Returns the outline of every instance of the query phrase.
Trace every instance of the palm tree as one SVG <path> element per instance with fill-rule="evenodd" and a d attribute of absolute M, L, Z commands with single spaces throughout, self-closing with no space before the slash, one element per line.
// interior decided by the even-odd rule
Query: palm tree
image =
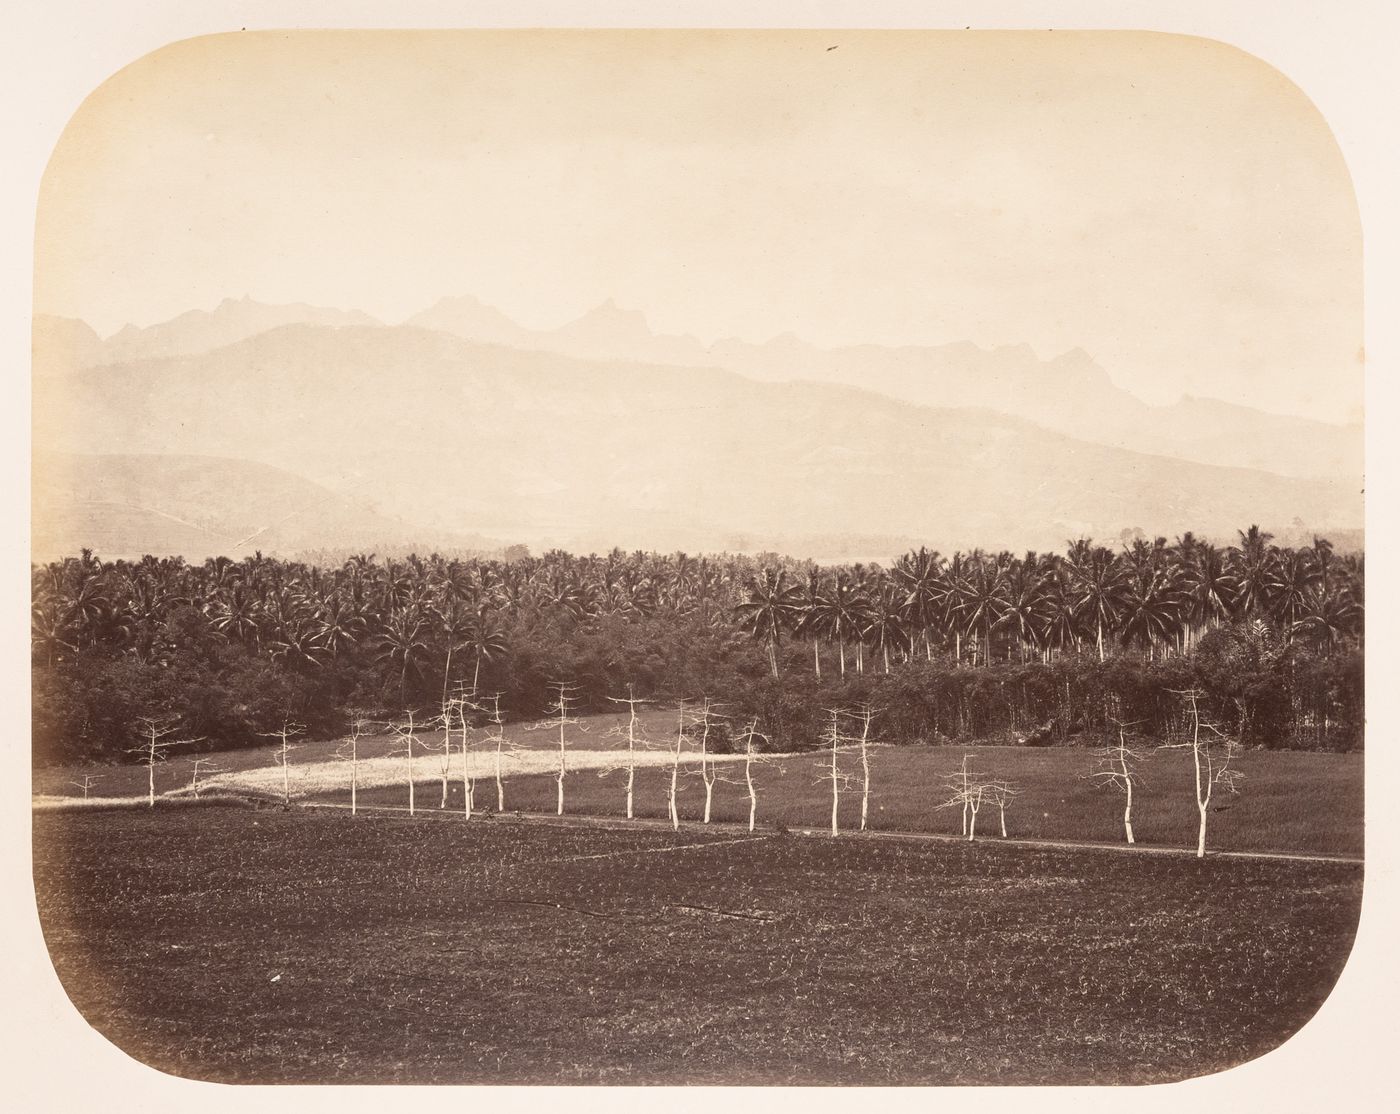
<path fill-rule="evenodd" d="M 919 550 L 908 553 L 899 558 L 893 571 L 894 581 L 903 594 L 902 605 L 905 617 L 913 630 L 922 633 L 927 660 L 932 660 L 932 629 L 938 619 L 939 607 L 947 593 L 947 587 L 942 577 L 943 559 L 938 553 L 921 546 Z"/>
<path fill-rule="evenodd" d="M 1179 625 L 1183 607 L 1183 598 L 1176 584 L 1174 574 L 1166 567 L 1147 566 L 1126 577 L 1117 601 L 1124 645 L 1135 645 L 1147 649 L 1151 660 L 1158 643 L 1169 639 L 1170 633 Z"/>
<path fill-rule="evenodd" d="M 1260 530 L 1257 525 L 1251 525 L 1247 531 L 1238 531 L 1240 544 L 1229 548 L 1227 562 L 1235 614 L 1248 618 L 1266 610 L 1271 600 L 1275 566 L 1278 554 L 1277 549 L 1269 544 L 1273 535 Z"/>
<path fill-rule="evenodd" d="M 1192 643 L 1204 630 L 1217 624 L 1229 616 L 1231 585 L 1223 554 L 1218 548 L 1208 543 L 1196 543 L 1190 550 L 1190 557 L 1180 565 L 1180 586 L 1183 593 L 1183 650 L 1189 650 Z"/>
<path fill-rule="evenodd" d="M 1320 581 L 1311 550 L 1297 550 L 1287 549 L 1279 552 L 1272 566 L 1267 592 L 1271 602 L 1271 612 L 1287 638 L 1300 614 L 1309 588 Z"/>
<path fill-rule="evenodd" d="M 1059 650 L 1078 647 L 1081 629 L 1078 601 L 1067 566 L 1057 561 L 1042 582 L 1041 601 L 1038 609 L 1043 616 L 1042 638 L 1045 658 L 1048 662 L 1052 647 Z"/>
<path fill-rule="evenodd" d="M 367 621 L 362 611 L 354 603 L 334 593 L 316 612 L 315 623 L 315 634 L 321 647 L 330 653 L 333 659 L 338 657 L 341 651 L 360 642 L 367 629 Z"/>
<path fill-rule="evenodd" d="M 416 669 L 418 659 L 427 655 L 429 648 L 426 638 L 426 624 L 415 606 L 393 609 L 384 625 L 383 631 L 376 640 L 379 658 L 400 666 L 400 703 L 405 703 L 406 679 L 410 668 Z"/>
<path fill-rule="evenodd" d="M 998 614 L 997 624 L 1008 629 L 1016 640 L 1020 650 L 1020 661 L 1025 664 L 1027 647 L 1034 649 L 1040 641 L 1044 630 L 1048 624 L 1051 611 L 1046 595 L 1045 578 L 1037 567 L 1033 554 L 1028 554 L 1027 559 L 1014 565 L 1003 578 L 996 606 Z"/>
<path fill-rule="evenodd" d="M 1000 616 L 1000 599 L 1006 562 L 997 558 L 990 558 L 979 551 L 974 551 L 968 558 L 963 576 L 953 585 L 961 631 L 973 638 L 983 666 L 991 663 L 991 631 Z"/>
<path fill-rule="evenodd" d="M 504 629 L 495 622 L 492 615 L 483 608 L 479 611 L 467 628 L 462 647 L 473 654 L 475 661 L 472 688 L 473 692 L 478 691 L 480 670 L 483 661 L 493 661 L 508 651 L 509 643 Z"/>
<path fill-rule="evenodd" d="M 882 655 L 885 675 L 890 673 L 890 649 L 907 650 L 911 644 L 903 609 L 904 596 L 892 581 L 883 578 L 876 586 L 867 609 L 867 622 L 864 633 L 874 649 Z"/>
<path fill-rule="evenodd" d="M 779 675 L 777 649 L 782 633 L 795 629 L 801 615 L 801 588 L 790 582 L 784 569 L 766 568 L 761 574 L 750 578 L 746 587 L 747 599 L 735 606 L 734 611 L 740 629 L 766 646 L 772 674 L 776 679 Z"/>
<path fill-rule="evenodd" d="M 64 617 L 36 603 L 32 610 L 31 633 L 33 649 L 43 655 L 47 666 L 53 666 L 55 652 L 65 648 L 76 653 L 77 647 L 70 639 L 68 627 Z"/>
<path fill-rule="evenodd" d="M 814 670 L 816 678 L 821 678 L 820 644 L 822 640 L 821 625 L 818 618 L 820 614 L 824 588 L 820 569 L 814 565 L 808 572 L 801 605 L 802 614 L 796 629 L 799 634 L 810 635 L 812 642 Z"/>
<path fill-rule="evenodd" d="M 1072 581 L 1077 596 L 1076 610 L 1086 624 L 1095 631 L 1099 661 L 1105 659 L 1105 630 L 1111 631 L 1118 622 L 1124 585 L 1124 576 L 1122 566 L 1111 550 L 1101 546 L 1093 547 L 1086 543 L 1083 548 L 1074 550 L 1070 566 Z"/>
<path fill-rule="evenodd" d="M 844 678 L 846 670 L 845 646 L 848 639 L 859 640 L 868 618 L 869 602 L 861 593 L 855 577 L 845 570 L 839 570 L 818 594 L 809 611 L 806 628 L 838 643 L 840 672 Z"/>
<path fill-rule="evenodd" d="M 1337 587 L 1324 587 L 1319 584 L 1307 589 L 1298 609 L 1298 618 L 1292 623 L 1292 632 L 1319 646 L 1324 657 L 1328 657 L 1335 646 L 1358 628 L 1362 610 L 1348 592 Z"/>
<path fill-rule="evenodd" d="M 253 593 L 240 582 L 235 581 L 225 597 L 215 602 L 211 609 L 211 626 L 230 638 L 246 643 L 251 638 L 255 644 L 259 642 L 261 605 Z"/>

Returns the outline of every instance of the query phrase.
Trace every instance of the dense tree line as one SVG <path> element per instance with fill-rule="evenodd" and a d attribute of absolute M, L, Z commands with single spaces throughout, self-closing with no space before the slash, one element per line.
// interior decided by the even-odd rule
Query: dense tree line
<path fill-rule="evenodd" d="M 737 716 L 757 716 L 775 748 L 815 745 L 822 706 L 867 703 L 881 709 L 881 737 L 900 742 L 1009 738 L 1048 743 L 1100 735 L 1113 717 L 1140 720 L 1146 730 L 1169 734 L 1180 711 L 1173 689 L 1201 688 L 1214 716 L 1251 745 L 1345 748 L 1360 745 L 1364 558 L 1337 555 L 1323 538 L 1301 549 L 1280 548 L 1253 526 L 1226 548 L 1193 538 L 1137 540 L 1117 550 L 1079 539 L 1062 554 L 911 551 L 888 568 L 857 564 L 826 569 L 774 555 L 703 557 L 635 552 L 579 557 L 556 551 L 506 560 L 355 556 L 332 568 L 255 556 L 190 565 L 178 558 L 104 562 L 90 552 L 33 569 L 33 651 L 36 753 L 42 758 L 120 754 L 139 716 L 172 711 L 209 747 L 249 745 L 290 715 L 320 734 L 341 732 L 348 708 L 432 707 L 449 691 L 499 692 L 513 715 L 535 715 L 547 705 L 551 681 L 570 681 L 583 709 L 605 710 L 610 697 L 629 691 L 665 698 L 710 693 Z"/>

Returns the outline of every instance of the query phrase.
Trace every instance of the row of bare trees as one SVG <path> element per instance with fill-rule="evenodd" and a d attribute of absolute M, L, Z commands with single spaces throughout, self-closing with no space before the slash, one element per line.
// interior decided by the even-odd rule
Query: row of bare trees
<path fill-rule="evenodd" d="M 416 812 L 416 758 L 437 749 L 440 757 L 441 789 L 439 809 L 447 808 L 453 759 L 459 756 L 464 816 L 470 820 L 475 810 L 475 781 L 471 759 L 473 719 L 484 720 L 483 749 L 493 755 L 497 812 L 505 810 L 504 759 L 523 753 L 507 737 L 498 693 L 480 696 L 464 689 L 444 699 L 440 715 L 420 722 L 416 709 L 385 725 L 395 740 L 388 756 L 404 758 L 409 814 Z M 755 768 L 782 758 L 759 749 L 764 737 L 755 718 L 747 721 L 736 735 L 742 757 L 742 777 L 723 772 L 710 743 L 724 717 L 721 705 L 706 696 L 678 704 L 666 806 L 673 828 L 680 827 L 677 794 L 683 755 L 689 741 L 704 789 L 703 824 L 711 823 L 714 787 L 719 781 L 744 786 L 749 804 L 748 829 L 755 830 L 759 795 L 754 779 Z M 818 782 L 831 786 L 830 836 L 839 837 L 841 795 L 856 788 L 860 792 L 860 831 L 868 830 L 871 795 L 871 753 L 881 745 L 871 734 L 878 711 L 868 703 L 852 708 L 828 708 Z M 1239 742 L 1203 714 L 1201 690 L 1189 689 L 1176 692 L 1186 710 L 1188 729 L 1183 738 L 1159 744 L 1164 749 L 1189 749 L 1193 761 L 1195 802 L 1199 819 L 1196 855 L 1204 857 L 1211 801 L 1216 790 L 1237 794 L 1243 775 L 1232 765 L 1240 752 Z M 944 780 L 947 797 L 938 807 L 960 809 L 963 837 L 974 841 L 978 817 L 984 804 L 996 808 L 1002 837 L 1007 838 L 1006 812 L 1022 791 L 1007 780 L 975 770 L 972 755 L 964 755 L 958 769 Z M 1133 796 L 1144 754 L 1130 745 L 1129 734 L 1136 723 L 1117 721 L 1117 739 L 1093 753 L 1097 763 L 1084 777 L 1124 796 L 1123 826 L 1126 843 L 1136 843 L 1132 823 Z M 623 718 L 608 734 L 626 744 L 616 760 L 598 770 L 600 778 L 624 772 L 625 817 L 635 819 L 635 785 L 639 754 L 660 744 L 650 738 L 638 710 L 650 702 L 630 693 L 614 702 L 626 710 Z M 551 716 L 527 728 L 557 734 L 556 814 L 564 815 L 570 729 L 587 730 L 574 711 L 571 683 L 558 681 Z M 148 717 L 142 721 L 139 743 L 130 750 L 148 769 L 148 805 L 155 806 L 155 768 L 173 748 L 197 741 L 175 737 L 176 719 Z M 350 812 L 358 813 L 360 740 L 381 727 L 366 711 L 356 710 L 337 756 L 350 765 Z M 273 763 L 280 770 L 283 807 L 291 802 L 290 756 L 304 725 L 286 719 L 278 730 L 265 734 L 274 741 Z M 194 760 L 191 789 L 198 798 L 202 780 L 222 769 L 208 757 Z M 76 783 L 86 798 L 96 778 L 89 774 Z M 426 736 L 442 731 L 440 745 Z M 850 769 L 852 757 L 858 764 L 858 773 Z"/>

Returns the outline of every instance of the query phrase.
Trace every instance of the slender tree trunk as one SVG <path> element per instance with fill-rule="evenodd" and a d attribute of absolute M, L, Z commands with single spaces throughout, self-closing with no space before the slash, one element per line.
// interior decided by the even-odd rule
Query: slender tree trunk
<path fill-rule="evenodd" d="M 969 786 L 966 755 L 963 757 L 961 771 L 963 808 L 962 821 L 962 834 L 967 835 L 969 830 L 969 821 L 970 799 L 968 794 Z"/>
<path fill-rule="evenodd" d="M 357 740 L 352 739 L 352 777 L 351 792 L 352 816 L 357 816 Z"/>
<path fill-rule="evenodd" d="M 814 666 L 816 678 L 821 678 L 821 666 L 819 648 L 820 640 L 814 637 L 813 642 Z"/>
<path fill-rule="evenodd" d="M 975 827 L 979 806 L 972 803 L 971 808 L 970 821 L 967 832 L 968 841 L 973 841 L 975 837 Z"/>
<path fill-rule="evenodd" d="M 837 728 L 833 724 L 833 737 L 831 755 L 832 807 L 831 818 L 831 829 L 830 833 L 833 838 L 837 837 L 839 832 L 839 789 L 837 759 L 837 741 L 835 735 Z"/>
<path fill-rule="evenodd" d="M 153 729 L 151 743 L 148 756 L 148 807 L 153 808 L 155 803 L 154 776 L 154 769 L 156 758 L 155 734 Z"/>
<path fill-rule="evenodd" d="M 501 752 L 504 739 L 503 732 L 498 729 L 496 740 L 497 744 L 495 754 L 495 778 L 497 793 L 497 813 L 504 813 L 504 798 L 503 783 L 501 771 Z"/>
<path fill-rule="evenodd" d="M 846 664 L 844 644 L 844 638 L 838 638 L 840 669 L 840 675 L 844 678 L 846 671 Z"/>
<path fill-rule="evenodd" d="M 870 786 L 870 772 L 867 742 L 869 727 L 868 720 L 864 726 L 861 743 L 862 781 L 862 792 L 860 830 L 863 831 L 867 830 Z M 866 712 L 870 711 L 867 706 Z"/>
<path fill-rule="evenodd" d="M 448 797 L 448 787 L 450 772 L 451 744 L 450 728 L 446 719 L 444 719 L 444 752 L 441 773 L 441 794 L 440 809 L 445 809 Z M 466 759 L 464 747 L 463 761 L 464 765 L 464 780 Z"/>
<path fill-rule="evenodd" d="M 560 726 L 559 753 L 559 769 L 556 776 L 557 790 L 557 815 L 564 815 L 564 782 L 566 770 L 565 744 L 565 727 L 561 722 Z"/>
<path fill-rule="evenodd" d="M 1199 739 L 1199 713 L 1197 713 L 1193 701 L 1193 739 L 1192 746 L 1195 778 L 1196 796 L 1199 818 L 1199 825 L 1197 849 L 1197 858 L 1204 858 L 1205 851 L 1210 790 L 1209 783 L 1203 788 Z"/>
<path fill-rule="evenodd" d="M 634 792 L 635 764 L 634 754 L 636 714 L 634 705 L 629 705 L 630 715 L 628 733 L 628 760 L 626 790 L 626 818 L 630 820 L 634 819 Z M 629 699 L 635 695 L 629 685 Z"/>
<path fill-rule="evenodd" d="M 750 739 L 749 748 L 746 754 L 745 771 L 745 776 L 750 806 L 748 831 L 753 832 L 755 828 L 756 816 L 756 793 L 751 773 L 752 759 L 752 740 Z"/>
<path fill-rule="evenodd" d="M 1008 834 L 1006 828 L 1004 804 L 999 805 L 1001 837 L 1006 839 Z"/>
<path fill-rule="evenodd" d="M 1131 821 L 1132 803 L 1132 781 L 1130 777 L 1126 779 L 1126 800 L 1124 818 L 1126 841 L 1129 845 L 1135 842 Z"/>
<path fill-rule="evenodd" d="M 678 830 L 679 824 L 677 801 L 677 793 L 678 773 L 682 744 L 684 736 L 684 704 L 682 703 L 679 710 L 678 726 L 668 798 L 669 813 L 673 826 L 673 830 Z"/>

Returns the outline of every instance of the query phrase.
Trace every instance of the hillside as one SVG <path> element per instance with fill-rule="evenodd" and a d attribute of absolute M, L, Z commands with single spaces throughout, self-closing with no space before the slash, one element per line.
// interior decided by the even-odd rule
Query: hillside
<path fill-rule="evenodd" d="M 812 382 L 761 382 L 719 369 L 574 359 L 545 352 L 473 343 L 426 328 L 286 325 L 205 354 L 104 365 L 35 385 L 36 423 L 52 450 L 109 454 L 205 455 L 256 461 L 290 471 L 434 532 L 576 548 L 786 549 L 801 554 L 818 538 L 917 538 L 942 548 L 1049 548 L 1081 534 L 1115 540 L 1124 529 L 1228 535 L 1248 522 L 1322 530 L 1361 525 L 1358 487 L 1192 463 L 1081 441 L 990 410 L 920 406 L 849 386 Z M 167 503 L 141 495 L 131 501 L 166 512 Z"/>
<path fill-rule="evenodd" d="M 654 333 L 643 314 L 608 301 L 558 329 L 533 333 L 470 297 L 445 300 L 407 322 L 477 341 L 527 347 L 583 359 L 726 369 L 762 381 L 812 380 L 858 386 L 923 406 L 984 408 L 1025 419 L 1079 440 L 1221 466 L 1257 468 L 1297 477 L 1359 478 L 1364 463 L 1361 428 L 1283 416 L 1205 398 L 1185 398 L 1171 405 L 1153 406 L 1114 385 L 1109 373 L 1079 348 L 1045 360 L 1024 344 L 985 349 L 966 342 L 931 347 L 863 345 L 825 350 L 786 333 L 759 345 L 732 339 L 706 345 L 694 337 Z"/>
<path fill-rule="evenodd" d="M 370 508 L 363 500 L 334 492 L 281 469 L 240 460 L 200 456 L 107 455 L 41 453 L 34 459 L 32 559 L 41 561 L 72 555 L 85 546 L 107 558 L 136 558 L 146 553 L 182 555 L 192 562 L 219 554 L 241 557 L 255 552 L 287 554 L 318 546 L 339 544 L 372 550 L 423 536 L 410 524 Z M 442 540 L 466 544 L 467 539 L 447 536 Z"/>

